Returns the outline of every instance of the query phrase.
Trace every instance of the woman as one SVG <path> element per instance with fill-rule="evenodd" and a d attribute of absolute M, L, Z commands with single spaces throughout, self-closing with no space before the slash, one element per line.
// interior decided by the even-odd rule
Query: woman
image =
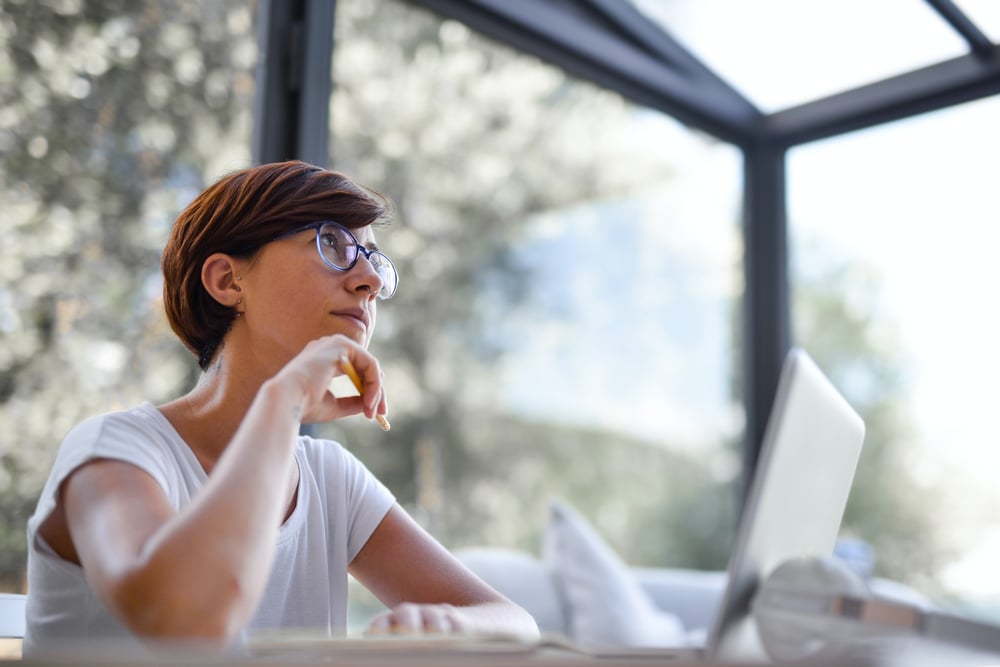
<path fill-rule="evenodd" d="M 178 217 L 162 257 L 165 308 L 172 328 L 197 359 L 204 373 L 192 391 L 170 403 L 93 417 L 73 429 L 64 441 L 29 527 L 29 592 L 25 654 L 42 649 L 50 642 L 94 637 L 209 638 L 228 642 L 256 629 L 319 628 L 338 634 L 345 629 L 348 571 L 390 608 L 371 622 L 369 632 L 486 633 L 535 638 L 538 629 L 529 615 L 476 578 L 413 521 L 363 465 L 337 444 L 298 436 L 300 424 L 328 421 L 359 413 L 371 418 L 388 413 L 379 362 L 367 350 L 375 324 L 377 300 L 392 297 L 398 277 L 390 261 L 376 249 L 372 225 L 387 217 L 387 201 L 343 176 L 298 161 L 255 167 L 229 175 L 207 189 Z M 355 368 L 362 386 L 360 397 L 334 398 L 327 385 L 348 366 Z"/>

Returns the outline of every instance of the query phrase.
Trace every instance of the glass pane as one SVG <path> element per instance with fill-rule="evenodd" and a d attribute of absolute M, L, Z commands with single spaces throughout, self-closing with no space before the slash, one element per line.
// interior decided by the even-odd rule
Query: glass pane
<path fill-rule="evenodd" d="M 995 602 L 1000 590 L 994 567 L 1000 555 L 1000 530 L 994 517 L 1000 498 L 995 476 L 1000 429 L 995 418 L 995 378 L 1000 376 L 1000 316 L 994 305 L 1000 270 L 995 254 L 1000 241 L 995 212 L 1000 204 L 993 166 L 1000 147 L 1000 138 L 995 130 L 1000 101 L 995 98 L 796 149 L 788 157 L 796 340 L 817 352 L 821 360 L 838 369 L 835 379 L 868 421 L 868 435 L 846 521 L 847 527 L 874 545 L 877 573 L 912 584 L 946 604 L 1000 618 Z"/>
<path fill-rule="evenodd" d="M 193 384 L 197 367 L 170 330 L 162 313 L 159 256 L 175 215 L 211 180 L 250 161 L 250 126 L 256 54 L 256 3 L 241 0 L 207 3 L 167 3 L 152 0 L 123 3 L 80 2 L 4 2 L 0 7 L 0 200 L 3 239 L 0 248 L 0 590 L 24 590 L 25 527 L 62 437 L 85 417 L 148 400 L 159 403 Z"/>
<path fill-rule="evenodd" d="M 539 554 L 549 496 L 561 496 L 582 512 L 628 564 L 723 568 L 729 553 L 743 423 L 735 339 L 742 286 L 740 215 L 742 167 L 739 152 L 530 58 L 405 3 L 344 0 L 338 3 L 331 163 L 396 200 L 399 219 L 377 239 L 401 271 L 399 292 L 381 308 L 373 349 L 383 362 L 391 403 L 392 431 L 384 435 L 367 423 L 339 425 L 329 433 L 352 448 L 434 534 L 452 547 L 500 545 Z"/>
<path fill-rule="evenodd" d="M 632 0 L 636 6 L 657 22 L 701 60 L 763 111 L 768 113 L 864 85 L 967 53 L 967 44 L 926 3 L 915 0 L 847 0 L 821 3 L 796 0 L 760 0 L 753 2 L 734 2 L 727 0 Z"/>
<path fill-rule="evenodd" d="M 1000 42 L 1000 4 L 994 0 L 955 0 L 956 6 L 964 12 L 991 40 L 995 44 Z"/>

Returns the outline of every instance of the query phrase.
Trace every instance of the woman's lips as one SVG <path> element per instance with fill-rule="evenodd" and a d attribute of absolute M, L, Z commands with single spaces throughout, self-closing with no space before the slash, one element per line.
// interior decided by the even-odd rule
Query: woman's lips
<path fill-rule="evenodd" d="M 362 331 L 367 332 L 368 328 L 368 319 L 366 315 L 363 311 L 355 311 L 336 311 L 332 313 L 334 316 L 354 322 Z"/>

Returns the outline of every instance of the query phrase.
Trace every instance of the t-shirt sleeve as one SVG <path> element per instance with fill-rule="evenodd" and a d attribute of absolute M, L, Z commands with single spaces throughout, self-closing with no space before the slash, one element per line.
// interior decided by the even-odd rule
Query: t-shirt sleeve
<path fill-rule="evenodd" d="M 89 418 L 72 429 L 61 443 L 48 479 L 39 498 L 35 513 L 28 522 L 29 533 L 33 536 L 37 528 L 54 510 L 61 484 L 78 468 L 91 460 L 105 458 L 121 460 L 133 464 L 148 473 L 166 492 L 168 483 L 165 461 L 162 451 L 153 446 L 148 435 L 132 424 L 128 416 L 122 413 L 111 413 Z"/>
<path fill-rule="evenodd" d="M 347 523 L 347 563 L 351 562 L 365 545 L 379 524 L 394 504 L 396 499 L 389 489 L 355 456 L 337 443 L 326 441 L 321 445 L 327 457 L 326 465 L 337 469 L 336 477 L 342 482 L 342 491 L 338 494 L 343 500 L 344 505 L 339 512 L 333 511 L 331 516 L 341 515 Z M 331 473 L 328 467 L 327 474 Z"/>

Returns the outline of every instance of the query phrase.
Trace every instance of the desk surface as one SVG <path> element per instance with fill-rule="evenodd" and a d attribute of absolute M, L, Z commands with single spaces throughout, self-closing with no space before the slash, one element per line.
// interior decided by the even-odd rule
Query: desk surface
<path fill-rule="evenodd" d="M 658 664 L 674 667 L 737 667 L 735 663 L 718 663 L 699 660 L 689 654 L 683 657 L 648 654 L 631 656 L 599 657 L 554 645 L 534 645 L 494 642 L 388 642 L 377 640 L 331 640 L 327 642 L 290 642 L 283 647 L 278 641 L 249 654 L 238 654 L 187 646 L 158 647 L 142 653 L 134 649 L 115 651 L 106 644 L 93 642 L 55 650 L 46 655 L 28 658 L 21 662 L 0 660 L 0 665 L 19 665 L 101 667 L 131 666 L 144 667 L 268 667 L 324 664 L 363 667 L 434 667 L 456 665 L 472 665 L 478 667 L 575 667 L 601 665 L 613 665 L 623 667 L 651 667 Z M 923 642 L 895 643 L 863 654 L 796 663 L 796 667 L 995 667 L 1000 664 L 1000 657 L 971 653 Z"/>

